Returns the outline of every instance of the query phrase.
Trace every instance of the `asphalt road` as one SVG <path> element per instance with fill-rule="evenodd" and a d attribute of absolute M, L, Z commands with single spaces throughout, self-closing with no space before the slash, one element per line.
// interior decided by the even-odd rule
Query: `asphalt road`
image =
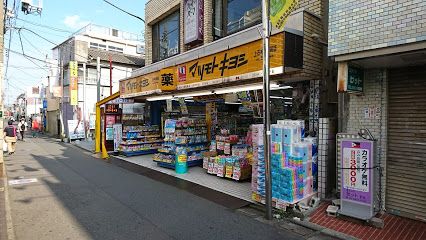
<path fill-rule="evenodd" d="M 299 235 L 265 224 L 238 212 L 180 189 L 93 158 L 90 154 L 67 144 L 59 143 L 55 139 L 41 138 L 27 138 L 25 142 L 18 142 L 16 154 L 5 159 L 9 180 L 36 178 L 38 182 L 14 185 L 9 185 L 10 203 L 15 234 L 17 239 L 157 239 L 210 239 L 231 240 L 242 239 L 246 240 L 257 239 L 301 239 Z"/>

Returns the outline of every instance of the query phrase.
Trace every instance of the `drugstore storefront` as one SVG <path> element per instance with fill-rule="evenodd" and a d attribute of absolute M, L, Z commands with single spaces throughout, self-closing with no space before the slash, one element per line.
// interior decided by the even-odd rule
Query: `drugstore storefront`
<path fill-rule="evenodd" d="M 155 115 L 161 114 L 159 133 L 163 138 L 162 146 L 157 147 L 158 154 L 141 156 L 139 160 L 130 160 L 145 166 L 159 166 L 158 170 L 167 173 L 164 168 L 176 168 L 176 159 L 180 159 L 179 150 L 185 147 L 185 157 L 188 167 L 195 166 L 186 173 L 185 180 L 192 177 L 195 182 L 246 200 L 252 200 L 253 180 L 252 166 L 257 157 L 253 157 L 253 142 L 262 143 L 260 124 L 263 120 L 262 72 L 263 64 L 262 42 L 257 28 L 253 27 L 234 35 L 140 69 L 131 78 L 120 80 L 120 97 L 145 101 Z M 272 106 L 272 122 L 277 124 L 278 120 L 291 119 L 301 119 L 303 123 L 294 128 L 300 136 L 302 129 L 306 137 L 309 131 L 315 131 L 318 120 L 318 84 L 320 80 L 320 68 L 316 65 L 321 63 L 321 51 L 311 51 L 312 43 L 304 38 L 304 22 L 320 21 L 307 12 L 299 12 L 299 22 L 292 25 L 296 28 L 283 32 L 274 32 L 271 38 L 270 51 Z M 210 161 L 214 158 L 219 162 L 219 168 Z M 237 181 L 226 181 L 219 178 L 232 178 Z M 221 182 L 212 185 L 212 181 Z"/>

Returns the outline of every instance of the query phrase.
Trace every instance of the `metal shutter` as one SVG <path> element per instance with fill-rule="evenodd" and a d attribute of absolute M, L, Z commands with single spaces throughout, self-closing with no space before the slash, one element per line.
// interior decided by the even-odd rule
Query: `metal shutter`
<path fill-rule="evenodd" d="M 386 203 L 386 209 L 392 213 L 412 218 L 421 219 L 426 222 L 426 110 L 426 64 L 425 66 L 395 69 L 389 70 L 389 78 L 388 93 L 389 97 L 388 122 L 388 147 L 387 170 Z"/>

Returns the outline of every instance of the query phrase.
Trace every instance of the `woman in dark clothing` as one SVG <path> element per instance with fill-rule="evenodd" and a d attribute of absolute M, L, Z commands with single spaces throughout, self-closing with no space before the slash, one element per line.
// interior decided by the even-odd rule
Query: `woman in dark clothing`
<path fill-rule="evenodd" d="M 16 131 L 16 127 L 13 125 L 13 121 L 9 120 L 8 122 L 8 126 L 4 128 L 4 139 L 6 142 L 8 146 L 8 154 L 10 155 L 14 153 L 15 151 L 17 139 Z"/>

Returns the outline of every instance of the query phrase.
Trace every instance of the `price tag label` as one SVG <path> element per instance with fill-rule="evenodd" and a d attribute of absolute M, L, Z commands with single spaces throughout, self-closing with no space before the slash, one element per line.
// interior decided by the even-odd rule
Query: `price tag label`
<path fill-rule="evenodd" d="M 178 157 L 178 161 L 179 163 L 183 163 L 187 162 L 187 156 L 185 155 L 179 155 Z"/>

